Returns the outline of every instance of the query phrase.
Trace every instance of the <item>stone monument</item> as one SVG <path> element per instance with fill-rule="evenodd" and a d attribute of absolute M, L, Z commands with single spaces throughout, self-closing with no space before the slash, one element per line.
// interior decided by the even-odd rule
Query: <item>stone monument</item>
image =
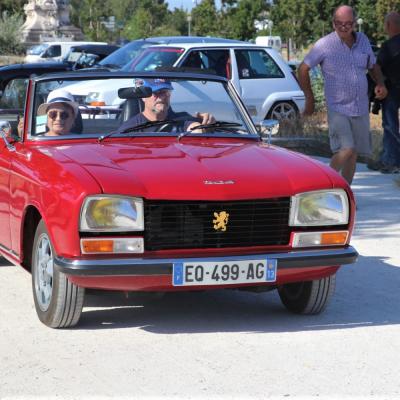
<path fill-rule="evenodd" d="M 30 0 L 24 7 L 27 18 L 23 26 L 22 35 L 22 42 L 27 46 L 40 43 L 44 41 L 59 40 L 71 40 L 69 41 L 84 40 L 81 30 L 72 25 L 69 18 L 69 0 Z"/>

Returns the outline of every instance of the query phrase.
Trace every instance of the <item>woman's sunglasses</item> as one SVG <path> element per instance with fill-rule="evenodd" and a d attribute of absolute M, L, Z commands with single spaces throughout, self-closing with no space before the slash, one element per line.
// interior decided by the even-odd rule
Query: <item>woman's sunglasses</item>
<path fill-rule="evenodd" d="M 54 120 L 57 118 L 57 114 L 61 120 L 65 120 L 69 118 L 70 116 L 70 114 L 69 113 L 65 111 L 60 111 L 52 110 L 47 113 L 47 114 L 50 119 Z"/>

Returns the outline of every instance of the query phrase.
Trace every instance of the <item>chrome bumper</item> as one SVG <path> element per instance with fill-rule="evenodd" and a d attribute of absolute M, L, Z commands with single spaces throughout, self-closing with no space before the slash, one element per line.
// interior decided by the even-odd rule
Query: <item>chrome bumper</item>
<path fill-rule="evenodd" d="M 163 275 L 172 275 L 173 263 L 214 262 L 248 260 L 264 258 L 269 259 L 276 259 L 278 271 L 283 269 L 296 268 L 310 268 L 336 266 L 353 263 L 357 260 L 358 254 L 354 247 L 349 246 L 345 248 L 333 249 L 293 251 L 284 253 L 252 254 L 240 256 L 193 258 L 151 259 L 145 258 L 101 259 L 90 260 L 74 259 L 68 259 L 60 257 L 55 258 L 54 265 L 59 271 L 68 275 L 83 276 L 119 276 L 123 275 L 136 276 Z"/>

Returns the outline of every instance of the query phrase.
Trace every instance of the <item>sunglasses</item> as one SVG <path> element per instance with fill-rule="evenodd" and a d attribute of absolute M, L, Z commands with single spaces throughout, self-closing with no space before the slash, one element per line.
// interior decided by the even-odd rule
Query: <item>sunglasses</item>
<path fill-rule="evenodd" d="M 354 25 L 354 21 L 350 21 L 344 22 L 336 21 L 335 19 L 334 24 L 337 27 L 341 27 L 350 28 Z"/>
<path fill-rule="evenodd" d="M 65 120 L 69 118 L 71 114 L 65 111 L 60 111 L 52 110 L 47 113 L 47 114 L 50 119 L 55 120 L 57 117 L 58 115 L 61 120 Z"/>

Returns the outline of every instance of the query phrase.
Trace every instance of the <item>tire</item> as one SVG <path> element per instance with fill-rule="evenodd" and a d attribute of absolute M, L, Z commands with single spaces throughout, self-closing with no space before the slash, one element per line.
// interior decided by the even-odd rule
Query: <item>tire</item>
<path fill-rule="evenodd" d="M 298 116 L 298 112 L 297 108 L 292 102 L 288 101 L 281 101 L 283 102 L 278 102 L 273 105 L 268 113 L 267 118 L 268 119 L 275 119 L 280 121 L 284 120 L 288 120 L 291 121 L 296 120 Z"/>
<path fill-rule="evenodd" d="M 55 328 L 64 328 L 71 327 L 77 324 L 81 315 L 84 300 L 85 290 L 71 283 L 65 275 L 53 267 L 55 252 L 43 220 L 41 220 L 36 230 L 32 253 L 32 287 L 35 306 L 37 314 L 41 322 L 50 327 Z"/>
<path fill-rule="evenodd" d="M 288 310 L 294 313 L 307 315 L 320 314 L 326 307 L 335 290 L 336 278 L 335 274 L 319 280 L 308 281 L 296 283 L 286 284 L 278 287 L 278 291 L 281 301 Z"/>

